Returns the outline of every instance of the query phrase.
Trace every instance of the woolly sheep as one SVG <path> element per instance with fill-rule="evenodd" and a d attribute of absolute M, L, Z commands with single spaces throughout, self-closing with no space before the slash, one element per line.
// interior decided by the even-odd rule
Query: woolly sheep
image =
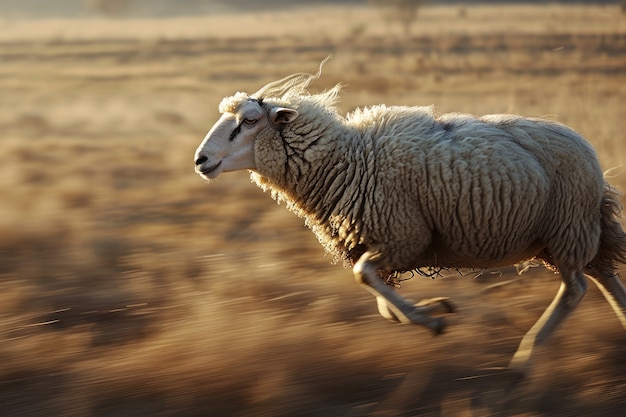
<path fill-rule="evenodd" d="M 335 106 L 342 85 L 319 94 L 310 94 L 306 88 L 321 75 L 321 66 L 317 74 L 295 74 L 268 84 L 252 95 L 240 92 L 223 99 L 218 108 L 222 115 L 203 140 L 195 154 L 196 172 L 208 180 L 228 171 L 250 170 L 252 181 L 305 220 L 327 251 L 351 265 L 356 280 L 375 296 L 380 314 L 391 321 L 424 325 L 436 334 L 443 331 L 446 323 L 441 316 L 431 316 L 435 311 L 453 312 L 452 304 L 444 297 L 411 305 L 393 289 L 397 274 L 423 268 L 496 268 L 535 258 L 560 274 L 562 284 L 553 302 L 523 338 L 508 367 L 523 376 L 528 372 L 532 353 L 576 307 L 587 288 L 584 273 L 597 284 L 626 329 L 626 290 L 615 273 L 618 263 L 626 263 L 626 236 L 619 221 L 622 208 L 618 192 L 604 180 L 595 152 L 586 140 L 564 125 L 552 121 L 509 115 L 474 116 L 461 114 L 435 114 L 432 107 L 372 106 L 341 116 Z"/>

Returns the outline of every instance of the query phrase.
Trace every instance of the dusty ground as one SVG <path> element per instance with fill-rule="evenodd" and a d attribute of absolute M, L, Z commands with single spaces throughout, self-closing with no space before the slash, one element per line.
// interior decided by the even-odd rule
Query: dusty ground
<path fill-rule="evenodd" d="M 262 21 L 230 15 L 167 20 L 4 21 L 0 37 L 0 275 L 3 295 L 0 310 L 0 414 L 6 416 L 617 416 L 626 415 L 626 334 L 597 290 L 592 286 L 579 308 L 537 355 L 533 375 L 511 391 L 505 390 L 507 378 L 484 369 L 506 365 L 520 339 L 547 306 L 558 288 L 558 277 L 538 267 L 506 286 L 491 286 L 517 277 L 512 269 L 462 277 L 456 274 L 434 280 L 417 277 L 405 283 L 400 290 L 408 299 L 451 296 L 460 308 L 446 335 L 435 338 L 419 327 L 393 325 L 378 317 L 373 299 L 353 282 L 351 272 L 329 262 L 314 237 L 301 222 L 251 184 L 245 173 L 223 175 L 209 186 L 193 173 L 193 151 L 217 116 L 219 99 L 238 90 L 254 91 L 266 82 L 297 71 L 314 71 L 325 56 L 334 55 L 318 88 L 344 82 L 343 111 L 367 104 L 435 104 L 439 111 L 463 111 L 477 114 L 511 112 L 552 118 L 569 124 L 592 141 L 605 169 L 614 167 L 611 182 L 626 190 L 626 107 L 626 18 L 617 7 L 433 7 L 424 10 L 410 38 L 378 21 L 376 11 L 362 8 L 326 8 L 262 14 Z"/>

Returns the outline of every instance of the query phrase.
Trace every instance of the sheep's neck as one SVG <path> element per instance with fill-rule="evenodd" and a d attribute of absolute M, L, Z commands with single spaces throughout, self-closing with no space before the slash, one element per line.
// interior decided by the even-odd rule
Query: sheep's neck
<path fill-rule="evenodd" d="M 257 171 L 252 173 L 252 180 L 263 189 L 271 191 L 273 198 L 285 203 L 289 210 L 304 218 L 306 223 L 316 235 L 326 250 L 338 258 L 350 259 L 348 253 L 359 244 L 359 232 L 353 227 L 358 210 L 353 209 L 361 203 L 348 193 L 350 189 L 359 189 L 349 186 L 355 181 L 361 181 L 363 177 L 357 176 L 361 170 L 353 169 L 357 164 L 348 150 L 347 142 L 354 140 L 352 132 L 345 130 L 335 130 L 333 134 L 319 130 L 315 136 L 298 135 L 298 129 L 286 130 L 282 132 L 266 132 L 258 138 Z M 303 128 L 299 130 L 311 130 Z"/>

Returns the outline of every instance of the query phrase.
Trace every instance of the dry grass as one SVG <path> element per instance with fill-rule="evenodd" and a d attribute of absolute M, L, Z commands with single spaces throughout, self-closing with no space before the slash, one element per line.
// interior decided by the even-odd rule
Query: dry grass
<path fill-rule="evenodd" d="M 445 337 L 433 338 L 422 329 L 392 325 L 377 316 L 373 299 L 353 283 L 350 272 L 329 264 L 313 235 L 294 217 L 249 183 L 246 173 L 227 174 L 208 186 L 193 173 L 192 154 L 216 116 L 220 98 L 237 90 L 253 91 L 268 81 L 298 71 L 314 71 L 325 56 L 334 55 L 318 88 L 344 81 L 343 111 L 367 104 L 435 104 L 439 111 L 482 113 L 510 112 L 550 117 L 570 124 L 593 142 L 605 169 L 625 164 L 626 26 L 618 7 L 506 7 L 426 8 L 410 40 L 377 22 L 375 12 L 362 8 L 328 8 L 264 14 L 257 20 L 225 15 L 194 19 L 119 21 L 7 22 L 0 34 L 0 126 L 2 130 L 0 161 L 0 274 L 3 298 L 0 313 L 0 408 L 5 416 L 414 416 L 541 416 L 574 415 L 614 416 L 626 414 L 626 335 L 595 288 L 591 288 L 580 308 L 538 355 L 534 377 L 506 396 L 499 376 L 476 378 L 481 368 L 505 365 L 522 335 L 540 315 L 556 291 L 559 279 L 537 268 L 521 281 L 484 294 L 487 285 L 511 277 L 510 269 L 500 276 L 410 280 L 402 288 L 403 295 L 415 299 L 446 295 L 455 298 L 461 309 Z M 612 182 L 626 190 L 626 168 L 617 168 Z"/>

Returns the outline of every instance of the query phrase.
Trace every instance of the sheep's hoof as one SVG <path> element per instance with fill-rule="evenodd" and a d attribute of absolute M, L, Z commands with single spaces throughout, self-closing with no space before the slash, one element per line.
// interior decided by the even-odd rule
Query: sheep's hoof
<path fill-rule="evenodd" d="M 438 318 L 433 318 L 433 325 L 429 326 L 435 336 L 439 335 L 444 333 L 447 326 L 447 321 L 442 317 L 436 317 Z"/>
<path fill-rule="evenodd" d="M 415 305 L 420 311 L 429 314 L 446 314 L 455 313 L 458 311 L 451 299 L 444 297 L 439 297 L 435 298 L 422 300 Z"/>
<path fill-rule="evenodd" d="M 520 376 L 520 380 L 525 378 L 529 376 L 531 372 L 532 368 L 532 362 L 530 359 L 530 354 L 533 351 L 522 351 L 521 355 L 518 351 L 513 357 L 505 369 L 508 369 L 510 373 Z"/>

